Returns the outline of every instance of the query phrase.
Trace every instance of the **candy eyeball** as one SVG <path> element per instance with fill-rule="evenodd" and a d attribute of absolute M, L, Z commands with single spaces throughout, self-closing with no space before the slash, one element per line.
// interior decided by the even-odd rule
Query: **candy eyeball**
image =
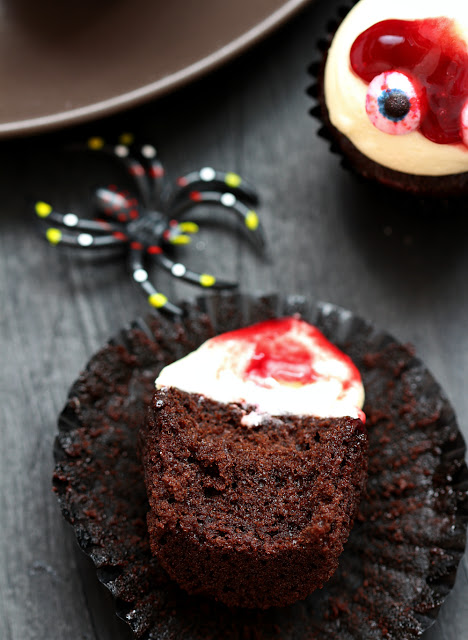
<path fill-rule="evenodd" d="M 421 93 L 407 74 L 395 71 L 388 71 L 376 76 L 369 85 L 366 100 L 366 111 L 370 120 L 375 127 L 385 133 L 395 135 L 403 135 L 408 134 L 418 129 L 420 125 L 423 111 Z M 467 127 L 467 141 L 468 139 L 468 108 L 466 115 Z"/>

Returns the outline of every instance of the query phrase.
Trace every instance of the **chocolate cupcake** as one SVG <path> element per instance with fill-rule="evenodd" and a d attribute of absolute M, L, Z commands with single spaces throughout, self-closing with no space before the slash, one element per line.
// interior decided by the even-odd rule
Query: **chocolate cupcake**
<path fill-rule="evenodd" d="M 346 15 L 326 46 L 322 63 L 314 68 L 318 85 L 313 90 L 319 101 L 319 108 L 312 111 L 324 122 L 326 134 L 334 143 L 334 148 L 345 157 L 346 164 L 366 178 L 416 195 L 441 197 L 462 196 L 468 192 L 468 9 L 460 0 L 448 0 L 441 4 L 438 0 L 381 2 L 377 0 L 360 0 Z"/>
<path fill-rule="evenodd" d="M 136 637 L 196 640 L 254 638 L 261 640 L 296 640 L 306 638 L 373 640 L 418 638 L 433 622 L 441 605 L 454 583 L 457 567 L 464 550 L 468 509 L 468 474 L 464 460 L 465 447 L 451 405 L 432 376 L 412 350 L 353 314 L 329 304 L 314 303 L 298 298 L 230 296 L 217 296 L 186 307 L 186 317 L 173 321 L 158 315 L 139 320 L 96 353 L 74 385 L 60 419 L 55 451 L 54 487 L 64 516 L 72 525 L 79 544 L 94 563 L 98 578 L 114 595 L 118 614 L 129 624 Z M 369 436 L 369 462 L 367 490 L 335 573 L 327 583 L 304 600 L 282 608 L 232 610 L 211 598 L 187 595 L 167 575 L 151 551 L 146 519 L 148 509 L 142 464 L 137 454 L 137 435 L 154 393 L 154 381 L 163 367 L 189 353 L 213 335 L 271 318 L 299 313 L 350 357 L 361 373 L 366 392 L 365 410 Z"/>
<path fill-rule="evenodd" d="M 364 396 L 360 376 L 350 359 L 329 343 L 317 329 L 295 317 L 269 321 L 213 338 L 187 357 L 165 368 L 157 379 L 158 386 L 141 437 L 142 458 L 150 507 L 148 527 L 152 551 L 170 576 L 189 593 L 209 595 L 230 606 L 262 608 L 287 605 L 304 598 L 327 582 L 338 567 L 338 560 L 352 528 L 367 477 L 367 433 L 361 419 Z M 194 388 L 204 394 L 185 390 Z"/>

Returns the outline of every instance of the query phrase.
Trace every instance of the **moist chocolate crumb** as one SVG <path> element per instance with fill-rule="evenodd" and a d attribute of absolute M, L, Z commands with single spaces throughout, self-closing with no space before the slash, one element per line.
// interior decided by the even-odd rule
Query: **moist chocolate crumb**
<path fill-rule="evenodd" d="M 170 576 L 189 593 L 208 595 L 230 606 L 261 608 L 287 605 L 304 598 L 327 581 L 334 572 L 354 521 L 367 476 L 367 433 L 360 419 L 346 418 L 319 419 L 312 417 L 285 416 L 263 420 L 258 426 L 242 426 L 244 411 L 238 404 L 225 404 L 172 388 L 160 390 L 155 393 L 145 426 L 140 433 L 142 453 L 149 502 L 148 527 L 152 551 Z"/>

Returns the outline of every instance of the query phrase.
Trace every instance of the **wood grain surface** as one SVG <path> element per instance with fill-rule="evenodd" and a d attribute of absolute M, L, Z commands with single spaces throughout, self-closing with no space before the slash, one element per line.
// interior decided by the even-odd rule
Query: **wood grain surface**
<path fill-rule="evenodd" d="M 112 602 L 78 548 L 69 527 L 63 521 L 51 490 L 52 452 L 57 416 L 65 401 L 68 388 L 94 352 L 122 327 L 147 310 L 145 299 L 131 283 L 124 261 L 107 256 L 92 259 L 75 251 L 53 249 L 40 238 L 31 206 L 35 199 L 49 200 L 61 211 L 91 212 L 89 196 L 94 186 L 117 180 L 116 168 L 98 158 L 61 152 L 64 143 L 98 133 L 108 138 L 130 130 L 142 141 L 156 144 L 171 178 L 204 164 L 237 171 L 256 185 L 262 199 L 259 211 L 268 236 L 269 258 L 258 255 L 235 224 L 205 228 L 191 247 L 180 253 L 192 267 L 239 279 L 242 290 L 301 294 L 343 305 L 417 347 L 417 352 L 445 389 L 458 415 L 461 429 L 468 437 L 466 380 L 468 373 L 468 216 L 463 207 L 419 206 L 355 179 L 317 136 L 318 124 L 309 115 L 307 65 L 317 56 L 315 44 L 340 1 L 316 1 L 285 27 L 239 59 L 214 74 L 166 98 L 106 120 L 56 134 L 6 142 L 0 144 L 0 250 L 1 322 L 0 571 L 0 639 L 5 640 L 125 640 L 131 635 L 114 615 Z M 423 640 L 463 640 L 468 638 L 468 565 L 465 557 L 460 564 L 456 586 L 442 608 L 437 622 L 425 635 Z M 175 300 L 195 296 L 197 291 L 155 271 L 158 287 Z"/>

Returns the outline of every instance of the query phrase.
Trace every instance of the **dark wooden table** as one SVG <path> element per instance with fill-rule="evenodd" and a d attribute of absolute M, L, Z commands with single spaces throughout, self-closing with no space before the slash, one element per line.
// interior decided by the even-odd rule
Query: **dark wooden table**
<path fill-rule="evenodd" d="M 56 134 L 0 143 L 0 201 L 1 337 L 1 391 L 0 634 L 1 640 L 117 639 L 130 637 L 125 626 L 115 618 L 109 597 L 97 583 L 92 568 L 78 550 L 71 531 L 63 521 L 51 490 L 52 452 L 57 417 L 70 386 L 91 355 L 120 328 L 147 309 L 143 295 L 131 284 L 124 262 L 108 257 L 95 261 L 71 251 L 54 250 L 39 238 L 31 206 L 35 198 L 51 201 L 62 211 L 90 212 L 89 196 L 92 186 L 112 181 L 116 170 L 98 159 L 56 152 L 66 141 L 98 134 L 109 137 L 130 130 L 141 140 L 156 144 L 172 178 L 195 167 L 207 165 L 236 170 L 256 184 L 261 196 L 260 212 L 268 237 L 271 258 L 263 260 L 236 229 L 208 228 L 183 255 L 196 268 L 211 267 L 218 275 L 237 277 L 243 290 L 303 294 L 345 306 L 416 346 L 417 351 L 445 389 L 458 414 L 461 428 L 468 436 L 466 379 L 468 372 L 468 217 L 465 210 L 413 210 L 399 199 L 358 181 L 340 167 L 339 160 L 316 134 L 319 125 L 307 114 L 311 103 L 305 92 L 310 81 L 305 70 L 316 54 L 315 42 L 341 0 L 314 3 L 269 39 L 219 71 L 170 96 L 106 120 Z M 468 637 L 468 565 L 465 557 L 460 566 L 456 586 L 424 640 L 461 640 Z M 158 271 L 159 288 L 174 299 L 194 297 L 198 292 Z"/>

